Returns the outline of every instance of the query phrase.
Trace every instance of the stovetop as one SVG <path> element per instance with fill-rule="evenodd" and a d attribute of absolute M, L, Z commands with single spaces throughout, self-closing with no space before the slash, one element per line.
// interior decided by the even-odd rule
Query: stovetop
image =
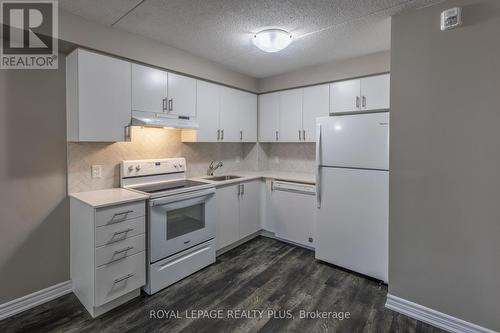
<path fill-rule="evenodd" d="M 170 181 L 149 184 L 136 186 L 132 187 L 136 190 L 147 193 L 152 194 L 160 192 L 165 192 L 173 190 L 185 189 L 205 185 L 208 183 L 186 179 Z"/>

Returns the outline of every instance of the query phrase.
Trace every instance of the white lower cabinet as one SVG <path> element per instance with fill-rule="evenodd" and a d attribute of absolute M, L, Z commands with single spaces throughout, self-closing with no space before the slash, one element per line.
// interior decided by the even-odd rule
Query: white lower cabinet
<path fill-rule="evenodd" d="M 272 214 L 275 236 L 279 238 L 309 247 L 314 247 L 316 198 L 315 197 L 315 186 L 310 184 L 292 183 L 288 182 L 274 181 L 272 187 L 271 201 L 272 209 Z"/>
<path fill-rule="evenodd" d="M 145 249 L 146 245 L 145 228 L 145 201 L 141 200 L 129 203 L 111 205 L 97 208 L 72 197 L 70 201 L 70 230 L 71 276 L 73 291 L 90 314 L 94 317 L 98 316 L 131 299 L 140 295 L 140 288 L 146 284 L 146 260 Z"/>
<path fill-rule="evenodd" d="M 262 182 L 259 180 L 255 180 L 217 188 L 216 196 L 217 208 L 216 239 L 217 246 L 216 249 L 218 250 L 234 243 L 260 230 L 261 229 L 260 218 L 260 195 Z"/>

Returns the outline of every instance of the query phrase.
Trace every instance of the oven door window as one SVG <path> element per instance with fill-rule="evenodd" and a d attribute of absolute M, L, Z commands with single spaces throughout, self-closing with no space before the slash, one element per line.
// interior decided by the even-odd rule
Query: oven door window
<path fill-rule="evenodd" d="M 169 240 L 205 228 L 205 203 L 195 205 L 167 211 L 166 216 L 166 239 Z"/>

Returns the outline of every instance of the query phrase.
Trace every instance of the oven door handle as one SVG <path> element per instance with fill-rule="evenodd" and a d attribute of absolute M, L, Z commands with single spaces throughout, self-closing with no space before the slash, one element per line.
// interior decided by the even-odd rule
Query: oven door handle
<path fill-rule="evenodd" d="M 185 200 L 193 199 L 195 198 L 212 196 L 215 192 L 215 188 L 210 188 L 208 189 L 180 194 L 178 195 L 174 195 L 150 200 L 150 206 L 154 207 L 155 206 L 161 206 L 172 203 Z"/>

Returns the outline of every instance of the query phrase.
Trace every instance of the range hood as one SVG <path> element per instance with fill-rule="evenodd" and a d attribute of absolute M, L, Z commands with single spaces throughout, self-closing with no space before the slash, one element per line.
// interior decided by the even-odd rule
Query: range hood
<path fill-rule="evenodd" d="M 172 128 L 189 129 L 197 129 L 199 126 L 195 118 L 185 117 L 176 115 L 159 113 L 142 112 L 132 111 L 132 120 L 131 125 L 134 126 L 162 127 Z"/>

